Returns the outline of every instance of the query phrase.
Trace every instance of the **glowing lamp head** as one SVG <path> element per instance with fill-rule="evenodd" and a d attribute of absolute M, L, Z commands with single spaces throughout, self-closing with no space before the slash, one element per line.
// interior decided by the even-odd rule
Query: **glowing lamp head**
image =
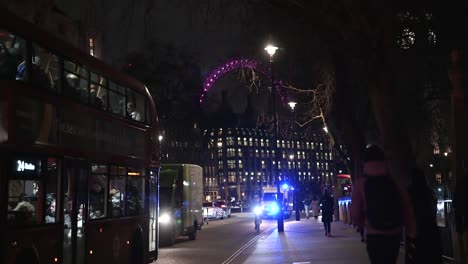
<path fill-rule="evenodd" d="M 278 48 L 278 47 L 272 45 L 268 45 L 264 48 L 270 56 L 273 56 Z"/>
<path fill-rule="evenodd" d="M 297 104 L 296 102 L 292 101 L 287 104 L 290 106 L 290 107 L 292 111 L 294 111 L 295 107 Z"/>
<path fill-rule="evenodd" d="M 286 183 L 285 182 L 282 186 L 282 188 L 286 190 L 287 189 L 289 188 L 289 185 Z"/>

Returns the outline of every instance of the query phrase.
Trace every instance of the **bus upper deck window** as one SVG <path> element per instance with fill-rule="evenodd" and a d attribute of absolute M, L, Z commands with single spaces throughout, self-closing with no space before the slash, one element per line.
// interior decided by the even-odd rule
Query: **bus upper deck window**
<path fill-rule="evenodd" d="M 0 78 L 3 79 L 15 80 L 17 76 L 18 67 L 20 63 L 24 60 L 26 53 L 25 45 L 25 41 L 17 36 L 10 33 L 10 32 L 0 29 Z"/>

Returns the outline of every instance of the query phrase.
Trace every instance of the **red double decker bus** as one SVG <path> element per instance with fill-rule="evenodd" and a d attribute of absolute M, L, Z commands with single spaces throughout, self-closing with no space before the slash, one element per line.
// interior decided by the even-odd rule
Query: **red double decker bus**
<path fill-rule="evenodd" d="M 0 240 L 0 263 L 105 263 L 145 263 L 157 257 L 159 147 L 156 139 L 157 117 L 153 100 L 147 88 L 137 81 L 10 13 L 3 10 L 0 16 Z"/>

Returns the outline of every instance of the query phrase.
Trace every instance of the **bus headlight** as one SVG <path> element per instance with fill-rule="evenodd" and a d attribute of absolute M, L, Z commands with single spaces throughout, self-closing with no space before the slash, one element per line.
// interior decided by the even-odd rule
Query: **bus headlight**
<path fill-rule="evenodd" d="M 171 218 L 169 214 L 167 213 L 163 213 L 159 218 L 159 223 L 166 224 L 170 222 Z"/>

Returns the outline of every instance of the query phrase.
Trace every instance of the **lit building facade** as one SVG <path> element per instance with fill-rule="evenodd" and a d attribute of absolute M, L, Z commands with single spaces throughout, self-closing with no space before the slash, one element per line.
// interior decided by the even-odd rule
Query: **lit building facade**
<path fill-rule="evenodd" d="M 204 184 L 205 196 L 224 199 L 235 198 L 235 200 L 250 200 L 256 195 L 261 195 L 262 188 L 266 186 L 276 186 L 275 162 L 278 162 L 278 171 L 281 184 L 285 182 L 294 186 L 298 186 L 302 188 L 313 185 L 319 186 L 331 183 L 332 178 L 336 173 L 337 161 L 335 152 L 330 150 L 328 142 L 324 133 L 317 133 L 306 139 L 296 136 L 296 144 L 290 139 L 278 139 L 278 148 L 280 160 L 276 161 L 273 146 L 273 135 L 264 130 L 244 128 L 204 129 L 203 138 L 203 146 L 205 150 L 204 161 Z M 298 176 L 298 184 L 294 182 Z"/>

